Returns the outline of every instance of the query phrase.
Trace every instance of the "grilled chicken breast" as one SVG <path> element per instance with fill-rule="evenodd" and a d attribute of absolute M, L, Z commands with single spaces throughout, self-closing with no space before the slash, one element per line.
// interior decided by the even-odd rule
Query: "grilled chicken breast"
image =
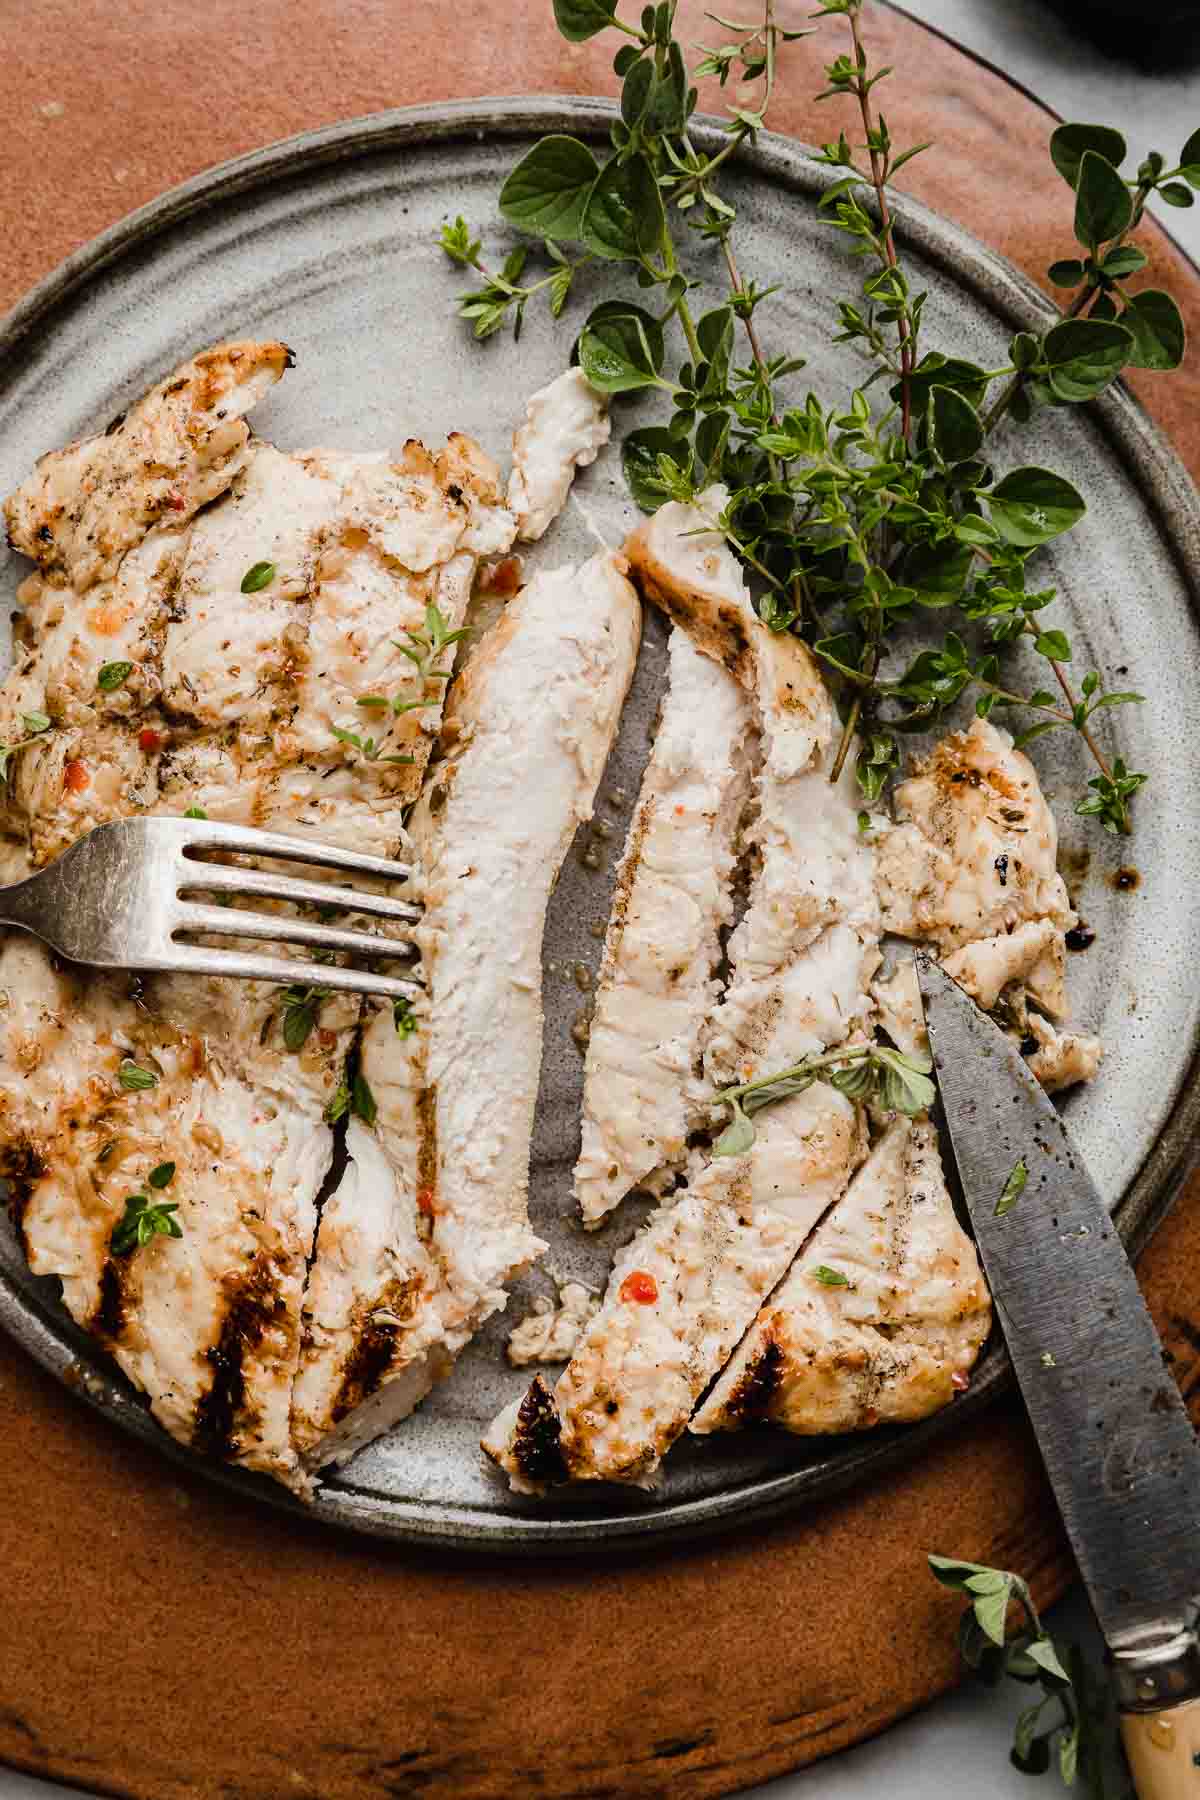
<path fill-rule="evenodd" d="M 601 554 L 581 567 L 540 575 L 511 602 L 452 690 L 444 726 L 445 756 L 435 767 L 409 825 L 423 873 L 425 916 L 418 932 L 428 1002 L 416 1032 L 399 1039 L 388 1010 L 377 1014 L 363 1041 L 360 1062 L 377 1104 L 378 1153 L 367 1163 L 351 1140 L 352 1171 L 324 1208 L 308 1303 L 311 1319 L 297 1387 L 296 1430 L 310 1464 L 343 1459 L 370 1435 L 404 1415 L 488 1315 L 506 1304 L 505 1283 L 546 1247 L 530 1228 L 527 1211 L 528 1163 L 542 1045 L 541 948 L 546 905 L 577 824 L 589 817 L 638 652 L 641 608 L 617 558 Z"/>
<path fill-rule="evenodd" d="M 697 1080 L 703 1032 L 715 995 L 714 971 L 720 951 L 720 930 L 732 917 L 730 890 L 735 832 L 748 794 L 756 735 L 750 701 L 732 677 L 696 648 L 686 631 L 676 627 L 669 644 L 669 687 L 621 863 L 607 932 L 585 1065 L 581 1150 L 575 1173 L 575 1190 L 585 1225 L 597 1225 L 627 1193 L 657 1171 L 679 1169 L 685 1159 L 687 1135 L 698 1116 Z"/>
<path fill-rule="evenodd" d="M 795 1433 L 815 1435 L 918 1420 L 947 1405 L 965 1382 L 990 1328 L 991 1307 L 973 1244 L 958 1225 L 942 1174 L 935 1131 L 928 1121 L 896 1118 L 846 1192 L 812 1236 L 785 1282 L 777 1290 L 691 1424 L 696 1434 L 735 1429 L 753 1420 L 769 1420 Z"/>
<path fill-rule="evenodd" d="M 437 457 L 408 445 L 399 459 L 293 457 L 251 440 L 238 414 L 285 366 L 282 346 L 242 345 L 205 353 L 147 396 L 111 434 L 50 458 L 8 505 L 14 538 L 41 553 L 43 571 L 27 582 L 21 658 L 0 695 L 0 727 L 15 753 L 2 821 L 11 873 L 40 864 L 93 824 L 137 810 L 187 811 L 348 841 L 386 856 L 402 848 L 401 804 L 412 791 L 445 685 L 404 659 L 401 695 L 429 703 L 399 718 L 392 744 L 412 741 L 415 764 L 393 765 L 334 734 L 330 708 L 344 705 L 355 738 L 369 730 L 357 705 L 395 672 L 378 639 L 425 627 L 431 600 L 460 619 L 476 556 L 511 543 L 514 525 L 478 447 L 456 439 Z M 176 1438 L 304 1488 L 289 1414 L 301 1347 L 302 1299 L 332 1138 L 323 1117 L 341 1079 L 361 1010 L 353 997 L 310 997 L 311 1029 L 297 1050 L 282 1041 L 285 999 L 274 986 L 172 977 L 135 981 L 58 969 L 36 943 L 11 937 L 0 950 L 0 975 L 19 999 L 0 1019 L 0 1153 L 32 1269 L 60 1277 L 71 1314 L 104 1342 Z M 164 1198 L 177 1204 L 181 1238 L 158 1236 L 125 1256 L 112 1252 L 112 1231 L 158 1165 L 176 1165 Z M 184 503 L 164 510 L 139 483 L 147 460 L 170 472 Z M 382 1157 L 356 1135 L 351 1169 L 367 1189 Z M 273 565 L 266 579 L 243 592 L 244 575 L 259 561 Z M 368 1260 L 370 1245 L 340 1246 L 343 1261 Z M 30 730 L 27 713 L 48 715 L 50 729 Z"/>
<path fill-rule="evenodd" d="M 513 468 L 508 487 L 508 506 L 518 520 L 518 536 L 527 542 L 540 539 L 565 505 L 576 470 L 591 464 L 609 439 L 611 430 L 605 397 L 592 387 L 579 367 L 571 367 L 532 396 L 527 404 L 525 420 L 513 437 Z"/>
<path fill-rule="evenodd" d="M 603 1304 L 551 1396 L 543 1385 L 497 1419 L 483 1446 L 522 1487 L 568 1478 L 653 1483 L 658 1464 L 819 1217 L 843 1192 L 866 1148 L 861 1121 L 853 1104 L 822 1083 L 762 1113 L 754 1144 L 745 1155 L 696 1163 L 683 1196 L 655 1213 L 617 1260 Z M 730 941 L 731 980 L 708 1033 L 708 1073 L 718 1085 L 768 1072 L 843 1041 L 871 1017 L 867 985 L 878 962 L 878 925 L 868 856 L 857 830 L 856 803 L 847 783 L 829 784 L 834 719 L 820 677 L 800 640 L 768 632 L 755 615 L 739 567 L 719 536 L 702 528 L 725 502 L 713 489 L 695 509 L 666 505 L 626 546 L 639 585 L 752 694 L 763 752 L 754 787 L 761 811 L 752 836 L 758 863 L 746 914 Z"/>
<path fill-rule="evenodd" d="M 888 930 L 935 944 L 947 970 L 985 1010 L 996 1011 L 1022 1041 L 1035 1040 L 1029 1066 L 1050 1089 L 1091 1078 L 1099 1067 L 1103 1049 L 1096 1039 L 1058 1031 L 1053 1023 L 1067 1014 L 1065 933 L 1078 922 L 1057 869 L 1058 828 L 1030 761 L 990 722 L 976 719 L 967 732 L 949 734 L 895 792 L 898 823 L 883 833 L 878 845 L 877 878 L 883 920 Z M 923 1048 L 926 1039 L 912 964 L 903 964 L 888 982 L 875 985 L 883 1025 L 901 1048 Z"/>
<path fill-rule="evenodd" d="M 203 505 L 225 492 L 246 457 L 250 436 L 243 417 L 293 363 L 292 353 L 282 342 L 236 342 L 214 346 L 178 368 L 99 435 L 81 440 L 42 457 L 33 476 L 6 501 L 4 511 L 10 544 L 33 559 L 46 580 L 82 593 L 99 579 L 114 575 L 125 552 L 135 546 L 155 522 L 184 523 Z"/>

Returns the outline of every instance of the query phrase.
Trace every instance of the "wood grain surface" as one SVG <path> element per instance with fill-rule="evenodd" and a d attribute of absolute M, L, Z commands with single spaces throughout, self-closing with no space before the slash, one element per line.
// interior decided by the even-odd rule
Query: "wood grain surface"
<path fill-rule="evenodd" d="M 878 1730 L 955 1680 L 955 1602 L 927 1577 L 926 1548 L 1018 1567 L 1047 1600 L 1070 1571 L 1030 1433 L 1012 1400 L 937 1445 L 922 1463 L 766 1531 L 617 1561 L 469 1561 L 347 1538 L 232 1497 L 124 1438 L 0 1340 L 0 1761 L 139 1800 L 375 1800 L 388 1796 L 494 1797 L 717 1796 L 786 1770 Z M 307 127 L 394 105 L 490 92 L 613 92 L 608 51 L 563 45 L 550 24 L 550 0 L 425 0 L 210 0 L 195 8 L 176 0 L 1 0 L 0 108 L 8 149 L 0 200 L 0 305 L 121 214 L 211 163 Z M 1069 234 L 1068 195 L 1044 156 L 1047 116 L 1019 92 L 915 23 L 875 6 L 866 21 L 876 56 L 905 69 L 886 107 L 895 134 L 940 145 L 903 172 L 908 186 L 1038 277 Z M 1186 1394 L 1200 1398 L 1200 1216 L 1194 1183 L 1143 1257 L 1140 1275 Z M 820 61 L 843 49 L 836 20 L 795 49 L 775 126 L 812 141 L 851 123 L 841 103 L 814 107 Z M 1142 398 L 1200 472 L 1200 381 L 1194 360 L 1188 375 L 1139 380 Z M 1200 277 L 1151 229 L 1144 247 L 1200 332 Z M 681 37 L 705 38 L 700 5 L 684 0 Z M 800 22 L 809 6 L 782 0 L 780 19 Z"/>

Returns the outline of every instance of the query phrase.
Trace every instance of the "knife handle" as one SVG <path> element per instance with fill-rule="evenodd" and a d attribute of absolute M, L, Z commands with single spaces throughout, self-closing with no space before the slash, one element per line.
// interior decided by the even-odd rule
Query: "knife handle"
<path fill-rule="evenodd" d="M 1151 1713 L 1124 1713 L 1121 1719 L 1122 1737 L 1133 1777 L 1138 1800 L 1200 1800 L 1200 1697 L 1183 1701 L 1163 1711 Z"/>
<path fill-rule="evenodd" d="M 1112 1674 L 1120 1716 L 1122 1738 L 1139 1800 L 1200 1800 L 1200 1642 L 1191 1626 L 1176 1620 L 1174 1626 L 1148 1632 L 1141 1641 L 1113 1654 Z"/>

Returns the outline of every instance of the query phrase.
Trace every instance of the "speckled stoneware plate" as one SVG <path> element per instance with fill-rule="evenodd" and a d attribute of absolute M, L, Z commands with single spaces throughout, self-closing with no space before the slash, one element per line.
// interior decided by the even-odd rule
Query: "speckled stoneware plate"
<path fill-rule="evenodd" d="M 309 134 L 223 166 L 168 194 L 87 246 L 38 287 L 0 329 L 0 491 L 9 491 L 43 451 L 101 425 L 194 349 L 229 335 L 283 336 L 296 350 L 298 367 L 255 414 L 256 429 L 284 446 L 382 447 L 463 428 L 503 461 L 525 397 L 562 367 L 587 303 L 621 274 L 585 272 L 568 315 L 556 325 L 532 307 L 518 348 L 506 334 L 478 347 L 453 312 L 461 278 L 434 245 L 439 223 L 462 211 L 497 253 L 508 240 L 495 208 L 500 178 L 537 135 L 551 129 L 604 138 L 613 110 L 597 100 L 517 99 L 390 113 Z M 1200 1117 L 1196 1068 L 1200 903 L 1200 642 L 1195 603 L 1200 556 L 1200 499 L 1180 464 L 1128 395 L 1117 390 L 1087 411 L 1047 415 L 999 460 L 1044 462 L 1069 474 L 1090 503 L 1085 523 L 1041 558 L 1039 580 L 1057 585 L 1078 662 L 1114 673 L 1151 702 L 1106 718 L 1112 746 L 1152 778 L 1131 845 L 1108 840 L 1073 817 L 1068 802 L 1088 773 L 1065 734 L 1036 746 L 1039 769 L 1058 806 L 1071 869 L 1090 851 L 1077 902 L 1097 938 L 1070 969 L 1074 1016 L 1109 1046 L 1101 1078 L 1066 1102 L 1074 1132 L 1128 1237 L 1145 1236 L 1166 1205 Z M 762 1433 L 677 1446 L 657 1497 L 609 1491 L 536 1503 L 512 1498 L 478 1453 L 479 1430 L 526 1381 L 501 1356 L 506 1331 L 550 1281 L 535 1271 L 416 1415 L 317 1491 L 315 1517 L 366 1532 L 494 1549 L 592 1547 L 715 1527 L 822 1494 L 918 1452 L 930 1433 L 967 1423 L 1007 1377 L 1002 1349 L 991 1347 L 965 1400 L 924 1428 L 810 1443 Z M 596 967 L 613 874 L 663 678 L 664 630 L 651 616 L 620 739 L 601 789 L 595 821 L 570 853 L 551 907 L 545 957 L 546 1047 L 530 1199 L 552 1271 L 602 1287 L 613 1249 L 636 1223 L 628 1205 L 605 1232 L 588 1238 L 575 1226 L 570 1192 L 583 1061 L 570 1031 L 584 1003 L 576 966 Z M 767 138 L 732 172 L 744 269 L 783 288 L 762 316 L 767 339 L 809 359 L 798 383 L 831 400 L 857 378 L 855 356 L 828 340 L 832 297 L 853 290 L 857 269 L 814 207 L 829 175 L 786 140 Z M 1042 322 L 1047 304 L 1021 275 L 951 224 L 909 201 L 896 208 L 906 264 L 930 294 L 926 342 L 996 366 L 1013 329 Z M 53 1284 L 31 1279 L 6 1223 L 0 1231 L 0 1319 L 40 1361 L 120 1425 L 186 1460 L 58 1305 Z M 620 539 L 634 518 L 612 450 L 580 480 L 567 513 L 530 562 L 556 564 Z M 283 1506 L 295 1504 L 269 1484 L 204 1465 L 217 1478 Z M 694 272 L 719 293 L 714 253 L 698 245 Z M 631 404 L 617 409 L 617 435 L 652 414 Z M 11 554 L 0 565 L 6 603 L 23 567 Z M 1136 887 L 1118 891 L 1112 879 L 1124 860 L 1141 873 Z"/>

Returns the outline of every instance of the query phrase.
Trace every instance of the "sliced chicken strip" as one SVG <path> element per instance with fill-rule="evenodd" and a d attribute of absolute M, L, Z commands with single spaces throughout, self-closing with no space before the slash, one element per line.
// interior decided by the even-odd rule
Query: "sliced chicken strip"
<path fill-rule="evenodd" d="M 227 489 L 245 461 L 250 435 L 243 418 L 294 361 L 284 343 L 243 341 L 219 345 L 196 356 L 155 387 L 101 435 L 81 440 L 41 458 L 34 475 L 8 498 L 4 509 L 10 544 L 35 560 L 44 575 L 81 593 L 96 581 L 114 574 L 121 559 L 157 521 L 170 520 L 179 525 Z"/>
<path fill-rule="evenodd" d="M 1094 1076 L 1103 1051 L 1097 1040 L 1085 1037 L 1060 1040 L 1068 1049 L 1051 1048 L 1061 1042 L 1046 1021 L 1062 1019 L 1067 1011 L 1065 933 L 1077 922 L 1057 867 L 1057 827 L 1032 765 L 991 722 L 976 720 L 967 732 L 948 735 L 895 792 L 900 822 L 879 837 L 877 876 L 883 920 L 887 929 L 935 944 L 948 971 L 986 1011 L 996 1010 L 1031 1054 L 1031 1066 L 1047 1086 L 1057 1087 Z M 914 972 L 901 965 L 892 979 L 874 990 L 883 1010 L 881 1023 L 901 1048 L 924 1047 L 924 1032 Z"/>
<path fill-rule="evenodd" d="M 709 1075 L 717 1086 L 769 1072 L 844 1041 L 872 1017 L 867 985 L 878 962 L 878 929 L 868 853 L 857 830 L 857 802 L 848 779 L 831 786 L 826 773 L 834 736 L 832 713 L 819 676 L 800 641 L 769 632 L 754 615 L 739 567 L 718 537 L 701 529 L 725 504 L 720 490 L 710 490 L 695 509 L 666 506 L 629 542 L 630 560 L 645 591 L 694 634 L 696 643 L 751 691 L 762 736 L 763 763 L 754 783 L 762 810 L 754 834 L 760 860 L 745 917 L 730 942 L 733 979 L 709 1031 Z M 652 1484 L 659 1463 L 822 1212 L 841 1195 L 866 1147 L 856 1109 L 829 1086 L 818 1084 L 762 1113 L 750 1152 L 698 1167 L 684 1196 L 655 1214 L 618 1259 L 602 1308 L 551 1397 L 527 1397 L 528 1441 L 519 1431 L 521 1403 L 493 1425 L 483 1446 L 517 1481 L 598 1479 Z M 547 1443 L 556 1424 L 558 1465 L 549 1472 Z"/>
<path fill-rule="evenodd" d="M 445 728 L 447 757 L 435 770 L 409 824 L 425 878 L 426 912 L 418 934 L 432 1010 L 428 1028 L 420 1033 L 432 1179 L 433 1244 L 447 1271 L 453 1299 L 448 1324 L 465 1334 L 505 1302 L 503 1283 L 543 1248 L 526 1220 L 528 1158 L 541 1055 L 541 946 L 546 906 L 574 830 L 588 816 L 617 727 L 640 643 L 641 610 L 620 558 L 602 553 L 580 567 L 540 574 L 518 595 L 467 666 L 450 698 Z"/>
<path fill-rule="evenodd" d="M 751 705 L 738 684 L 676 627 L 670 641 L 669 686 L 617 878 L 596 995 L 585 1068 L 581 1153 L 575 1169 L 575 1191 L 586 1225 L 596 1225 L 631 1190 L 655 1170 L 681 1167 L 697 1116 L 695 1084 L 706 1017 L 714 997 L 720 930 L 732 917 L 730 885 L 736 827 L 747 797 L 756 736 Z"/>
<path fill-rule="evenodd" d="M 539 540 L 564 508 L 576 470 L 591 464 L 609 439 L 611 430 L 605 397 L 592 387 L 579 367 L 571 367 L 532 396 L 526 406 L 526 419 L 513 436 L 513 468 L 508 487 L 508 505 L 517 517 L 519 537 L 525 541 Z"/>
<path fill-rule="evenodd" d="M 765 1419 L 804 1435 L 857 1431 L 880 1424 L 915 1422 L 946 1406 L 965 1383 L 991 1326 L 991 1307 L 973 1244 L 957 1223 L 942 1173 L 935 1131 L 928 1121 L 899 1118 L 891 1124 L 846 1193 L 806 1244 L 790 1275 L 775 1293 L 691 1425 L 701 1435 Z"/>
<path fill-rule="evenodd" d="M 376 1101 L 379 1160 L 357 1159 L 353 1175 L 325 1205 L 310 1291 L 312 1319 L 297 1388 L 296 1434 L 310 1466 L 344 1458 L 372 1431 L 405 1415 L 487 1315 L 506 1304 L 505 1282 L 546 1247 L 530 1228 L 527 1211 L 529 1149 L 542 1058 L 541 949 L 546 906 L 575 829 L 590 813 L 635 663 L 640 634 L 640 607 L 618 559 L 604 554 L 582 566 L 540 575 L 511 602 L 452 690 L 444 728 L 447 756 L 434 768 L 410 824 L 424 879 L 425 914 L 418 936 L 428 999 L 412 1035 L 398 1037 L 389 1010 L 376 1015 L 361 1047 L 362 1068 Z M 327 1234 L 333 1265 L 325 1269 Z"/>

